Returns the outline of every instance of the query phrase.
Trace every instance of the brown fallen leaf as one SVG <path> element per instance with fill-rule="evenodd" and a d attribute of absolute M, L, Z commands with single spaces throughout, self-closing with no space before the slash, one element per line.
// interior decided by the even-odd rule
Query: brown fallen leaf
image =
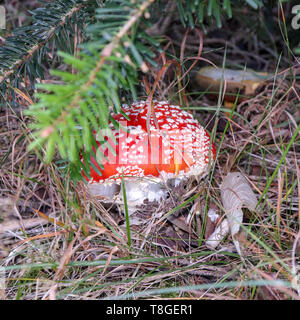
<path fill-rule="evenodd" d="M 61 222 L 52 218 L 41 212 L 35 209 L 33 209 L 34 212 L 38 214 L 42 219 L 43 217 L 43 220 L 45 220 L 53 224 L 55 224 L 67 230 L 71 229 L 68 226 Z M 74 229 L 73 231 L 75 231 Z"/>
<path fill-rule="evenodd" d="M 66 232 L 68 232 L 65 230 L 60 230 L 62 231 L 47 233 L 48 234 L 37 235 L 24 239 L 16 243 L 16 247 L 17 246 L 21 244 L 26 242 L 35 240 L 48 238 L 57 236 Z"/>

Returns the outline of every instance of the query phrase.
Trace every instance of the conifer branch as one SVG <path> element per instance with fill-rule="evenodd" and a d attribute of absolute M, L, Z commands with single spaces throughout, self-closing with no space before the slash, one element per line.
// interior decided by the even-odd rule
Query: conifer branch
<path fill-rule="evenodd" d="M 25 28 L 25 33 L 27 37 L 26 44 L 31 41 L 32 45 L 28 47 L 21 53 L 21 57 L 12 60 L 11 64 L 9 65 L 8 70 L 4 71 L 7 68 L 2 68 L 0 75 L 0 84 L 6 79 L 10 76 L 16 72 L 14 71 L 27 61 L 33 57 L 34 53 L 41 49 L 45 45 L 53 38 L 57 30 L 65 25 L 67 20 L 73 16 L 73 14 L 77 12 L 84 7 L 85 4 L 82 2 L 73 2 L 73 6 L 66 11 L 57 21 L 52 23 L 48 30 L 45 30 L 45 26 L 41 24 L 41 22 L 35 19 L 30 27 Z M 25 39 L 19 37 L 23 35 L 17 34 L 24 29 L 22 28 L 17 28 L 15 31 L 13 36 L 8 38 L 2 47 L 0 47 L 0 56 L 5 60 L 5 55 L 9 52 L 10 48 L 15 46 L 18 41 L 23 41 L 25 44 Z M 51 15 L 51 3 L 47 10 Z M 53 8 L 55 8 L 55 4 L 52 4 Z M 34 33 L 31 36 L 30 32 Z M 38 30 L 39 27 L 42 30 Z M 42 35 L 40 38 L 40 32 Z"/>
<path fill-rule="evenodd" d="M 147 9 L 155 0 L 147 0 L 137 9 L 133 13 L 131 17 L 124 25 L 113 39 L 109 44 L 105 46 L 100 55 L 100 59 L 97 64 L 95 68 L 92 70 L 87 82 L 83 86 L 81 89 L 75 96 L 69 105 L 65 109 L 60 116 L 60 117 L 55 120 L 55 122 L 41 132 L 41 137 L 48 138 L 55 130 L 57 125 L 62 122 L 66 121 L 65 119 L 71 109 L 76 108 L 82 97 L 82 92 L 86 92 L 93 84 L 97 75 L 107 58 L 110 57 L 113 51 L 119 44 L 122 38 L 129 32 L 132 27 L 139 19 Z"/>
<path fill-rule="evenodd" d="M 138 20 L 143 14 L 146 10 L 155 0 L 148 0 L 143 3 L 136 11 L 133 15 L 128 21 L 121 29 L 111 42 L 104 48 L 101 54 L 101 57 L 105 57 L 110 56 L 113 50 L 118 44 L 123 37 L 127 34 L 132 27 Z"/>

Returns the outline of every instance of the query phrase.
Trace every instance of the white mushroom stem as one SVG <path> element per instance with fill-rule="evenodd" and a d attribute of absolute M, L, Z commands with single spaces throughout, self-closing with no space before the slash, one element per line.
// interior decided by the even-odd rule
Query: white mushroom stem
<path fill-rule="evenodd" d="M 145 221 L 134 214 L 139 206 L 143 204 L 145 200 L 153 203 L 155 202 L 159 202 L 167 197 L 167 190 L 163 183 L 147 179 L 141 179 L 137 178 L 135 179 L 131 179 L 125 182 L 126 198 L 127 200 L 128 214 L 130 217 L 130 225 L 138 225 L 144 223 Z M 125 209 L 123 195 L 124 195 L 122 185 L 121 190 L 119 196 L 122 200 L 121 208 L 123 212 Z"/>
<path fill-rule="evenodd" d="M 165 186 L 162 182 L 155 182 L 147 179 L 143 180 L 139 178 L 125 181 L 125 186 L 127 201 L 130 206 L 133 207 L 143 204 L 146 199 L 150 202 L 155 202 L 153 201 L 159 202 L 167 197 L 167 190 Z M 122 187 L 120 193 L 123 199 L 123 192 Z"/>
<path fill-rule="evenodd" d="M 209 237 L 206 242 L 206 246 L 212 249 L 215 249 L 226 236 L 227 235 L 229 231 L 229 226 L 227 218 L 223 219 L 221 223 Z"/>
<path fill-rule="evenodd" d="M 136 211 L 136 207 L 143 204 L 146 199 L 150 202 L 158 202 L 167 198 L 167 191 L 166 187 L 162 181 L 157 178 L 149 179 L 136 178 L 132 178 L 132 179 L 125 181 L 125 186 L 127 202 L 130 214 Z M 123 201 L 123 191 L 122 187 L 121 182 L 113 182 L 108 182 L 96 183 L 88 184 L 88 189 L 91 195 L 95 197 L 103 198 L 102 200 L 107 202 L 111 202 L 118 199 Z"/>

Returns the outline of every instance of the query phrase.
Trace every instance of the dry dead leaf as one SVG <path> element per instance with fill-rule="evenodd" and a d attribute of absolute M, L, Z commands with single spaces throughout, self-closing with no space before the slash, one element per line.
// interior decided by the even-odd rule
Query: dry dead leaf
<path fill-rule="evenodd" d="M 227 175 L 224 179 L 220 187 L 221 193 L 222 202 L 225 212 L 226 216 L 211 235 L 206 242 L 206 245 L 210 248 L 216 248 L 219 244 L 224 238 L 230 230 L 233 241 L 236 248 L 239 254 L 241 255 L 241 252 L 239 242 L 234 236 L 239 232 L 243 219 L 243 215 L 242 208 L 245 207 L 249 208 L 251 210 L 255 210 L 257 203 L 256 195 L 255 195 L 245 177 L 241 173 L 237 172 L 232 172 Z"/>
<path fill-rule="evenodd" d="M 242 174 L 238 172 L 232 172 L 227 175 L 224 179 L 220 187 L 221 193 L 222 203 L 225 210 L 226 216 L 233 241 L 239 254 L 241 254 L 239 243 L 234 237 L 238 232 L 242 223 L 243 217 L 242 207 L 246 207 L 254 211 L 257 204 L 257 199 L 248 182 Z"/>

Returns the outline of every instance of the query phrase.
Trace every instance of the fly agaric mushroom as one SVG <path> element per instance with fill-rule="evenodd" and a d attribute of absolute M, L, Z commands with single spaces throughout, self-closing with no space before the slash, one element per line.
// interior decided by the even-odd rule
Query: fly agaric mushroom
<path fill-rule="evenodd" d="M 207 132 L 190 113 L 183 110 L 178 106 L 170 104 L 164 101 L 152 101 L 152 113 L 148 113 L 148 102 L 142 101 L 128 105 L 122 107 L 123 114 L 111 115 L 120 125 L 117 130 L 110 122 L 109 133 L 104 138 L 107 142 L 100 144 L 96 135 L 96 140 L 98 145 L 99 159 L 92 158 L 91 161 L 101 174 L 100 176 L 92 166 L 90 172 L 91 179 L 87 178 L 82 170 L 82 174 L 88 183 L 88 188 L 91 194 L 106 200 L 112 200 L 114 196 L 122 200 L 121 182 L 124 178 L 128 208 L 135 208 L 146 200 L 151 201 L 159 201 L 167 197 L 167 186 L 177 185 L 183 179 L 193 176 L 204 177 L 208 172 L 209 163 L 215 158 L 215 148 Z M 128 119 L 124 117 L 125 113 Z"/>

